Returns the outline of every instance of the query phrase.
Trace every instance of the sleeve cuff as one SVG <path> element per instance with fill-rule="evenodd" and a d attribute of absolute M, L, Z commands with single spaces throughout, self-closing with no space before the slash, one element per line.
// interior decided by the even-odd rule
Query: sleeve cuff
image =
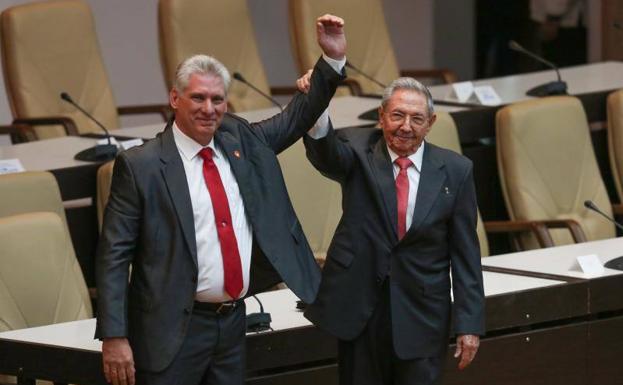
<path fill-rule="evenodd" d="M 341 58 L 343 59 L 337 60 L 329 57 L 323 53 L 322 57 L 324 61 L 332 67 L 338 74 L 342 74 L 342 69 L 344 68 L 346 61 L 346 57 Z"/>
<path fill-rule="evenodd" d="M 315 140 L 320 139 L 326 137 L 329 131 L 329 116 L 328 109 L 325 109 L 318 119 L 314 125 L 307 133 L 308 136 Z"/>

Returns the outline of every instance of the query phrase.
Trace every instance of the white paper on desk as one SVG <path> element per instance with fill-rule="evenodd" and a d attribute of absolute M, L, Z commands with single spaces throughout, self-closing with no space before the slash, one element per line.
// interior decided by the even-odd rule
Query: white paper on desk
<path fill-rule="evenodd" d="M 474 84 L 470 81 L 461 82 L 453 83 L 451 91 L 448 97 L 451 99 L 455 99 L 463 103 L 469 100 L 472 96 L 474 89 Z"/>
<path fill-rule="evenodd" d="M 583 272 L 587 275 L 592 276 L 599 275 L 603 274 L 604 270 L 603 265 L 597 255 L 593 254 L 589 254 L 591 255 L 578 256 L 577 261 L 581 268 Z"/>
<path fill-rule="evenodd" d="M 123 150 L 127 150 L 133 147 L 142 145 L 143 144 L 143 140 L 140 138 L 134 138 L 136 139 L 131 139 L 123 141 L 120 142 L 120 145 Z"/>
<path fill-rule="evenodd" d="M 496 106 L 502 104 L 502 102 L 499 96 L 491 85 L 485 85 L 481 86 L 474 87 L 474 94 L 480 104 L 490 106 Z"/>
<path fill-rule="evenodd" d="M 25 170 L 19 159 L 0 159 L 0 174 L 7 174 L 11 173 L 24 172 Z"/>
<path fill-rule="evenodd" d="M 108 143 L 108 138 L 102 138 L 104 139 L 100 139 L 96 142 L 97 144 L 98 145 L 107 145 Z M 115 145 L 118 147 L 120 147 L 120 145 L 115 138 L 111 136 L 110 139 L 110 143 Z"/>

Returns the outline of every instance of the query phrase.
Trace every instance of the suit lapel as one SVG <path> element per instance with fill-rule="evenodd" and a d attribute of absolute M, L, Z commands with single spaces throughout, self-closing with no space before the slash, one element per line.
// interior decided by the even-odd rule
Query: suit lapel
<path fill-rule="evenodd" d="M 245 211 L 251 219 L 255 216 L 255 200 L 256 195 L 253 193 L 251 169 L 248 158 L 249 154 L 244 153 L 240 139 L 233 134 L 233 130 L 228 129 L 226 124 L 223 124 L 216 133 L 215 140 L 217 144 L 228 159 L 230 166 L 235 177 L 245 206 Z"/>
<path fill-rule="evenodd" d="M 433 145 L 425 144 L 422 166 L 414 211 L 411 225 L 406 234 L 415 233 L 431 209 L 440 192 L 442 185 L 446 178 L 446 174 L 443 170 L 444 162 L 439 158 L 437 150 Z"/>
<path fill-rule="evenodd" d="M 161 160 L 163 164 L 161 170 L 164 179 L 167 187 L 170 198 L 174 205 L 181 227 L 184 238 L 191 252 L 196 267 L 197 265 L 197 257 L 196 238 L 194 226 L 194 217 L 191 200 L 183 164 L 174 140 L 172 129 L 170 123 L 160 137 L 162 145 Z"/>
<path fill-rule="evenodd" d="M 391 161 L 386 147 L 385 140 L 381 137 L 377 142 L 372 144 L 368 155 L 370 164 L 379 188 L 389 221 L 389 226 L 395 238 L 397 239 L 397 203 L 395 183 Z"/>

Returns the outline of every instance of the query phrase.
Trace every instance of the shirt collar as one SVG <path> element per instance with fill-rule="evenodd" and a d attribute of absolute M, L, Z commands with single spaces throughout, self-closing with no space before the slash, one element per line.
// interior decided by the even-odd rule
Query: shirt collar
<path fill-rule="evenodd" d="M 412 154 L 407 157 L 413 164 L 418 172 L 421 172 L 425 143 L 423 140 L 416 152 Z M 393 165 L 395 160 L 399 157 L 388 145 L 387 147 L 388 152 Z"/>
<path fill-rule="evenodd" d="M 175 122 L 173 122 L 172 127 L 174 139 L 177 147 L 179 151 L 187 160 L 191 160 L 198 155 L 199 151 L 205 147 L 209 147 L 213 149 L 215 157 L 219 157 L 215 147 L 214 140 L 211 140 L 207 146 L 203 146 L 201 145 L 181 131 Z"/>

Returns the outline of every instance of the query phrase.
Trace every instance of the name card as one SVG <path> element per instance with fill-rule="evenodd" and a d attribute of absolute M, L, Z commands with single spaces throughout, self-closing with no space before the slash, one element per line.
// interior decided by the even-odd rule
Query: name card
<path fill-rule="evenodd" d="M 0 159 L 0 174 L 6 174 L 13 173 L 22 172 L 26 171 L 23 166 L 19 160 L 20 159 Z"/>
<path fill-rule="evenodd" d="M 463 103 L 468 101 L 472 95 L 474 90 L 473 82 L 469 81 L 464 81 L 466 82 L 461 82 L 453 83 L 451 92 L 449 98 L 458 100 L 458 101 Z"/>
<path fill-rule="evenodd" d="M 603 274 L 604 270 L 603 265 L 597 255 L 593 254 L 589 254 L 591 255 L 578 256 L 577 261 L 581 268 L 583 272 L 587 275 L 594 276 Z"/>
<path fill-rule="evenodd" d="M 480 104 L 490 106 L 496 106 L 502 104 L 501 99 L 492 86 L 488 85 L 484 85 L 475 87 L 474 88 L 474 93 L 476 97 Z"/>
<path fill-rule="evenodd" d="M 140 138 L 136 138 L 134 139 L 133 139 L 122 141 L 121 140 L 120 145 L 123 150 L 125 150 L 129 149 L 133 147 L 142 145 L 144 143 L 142 139 Z"/>

